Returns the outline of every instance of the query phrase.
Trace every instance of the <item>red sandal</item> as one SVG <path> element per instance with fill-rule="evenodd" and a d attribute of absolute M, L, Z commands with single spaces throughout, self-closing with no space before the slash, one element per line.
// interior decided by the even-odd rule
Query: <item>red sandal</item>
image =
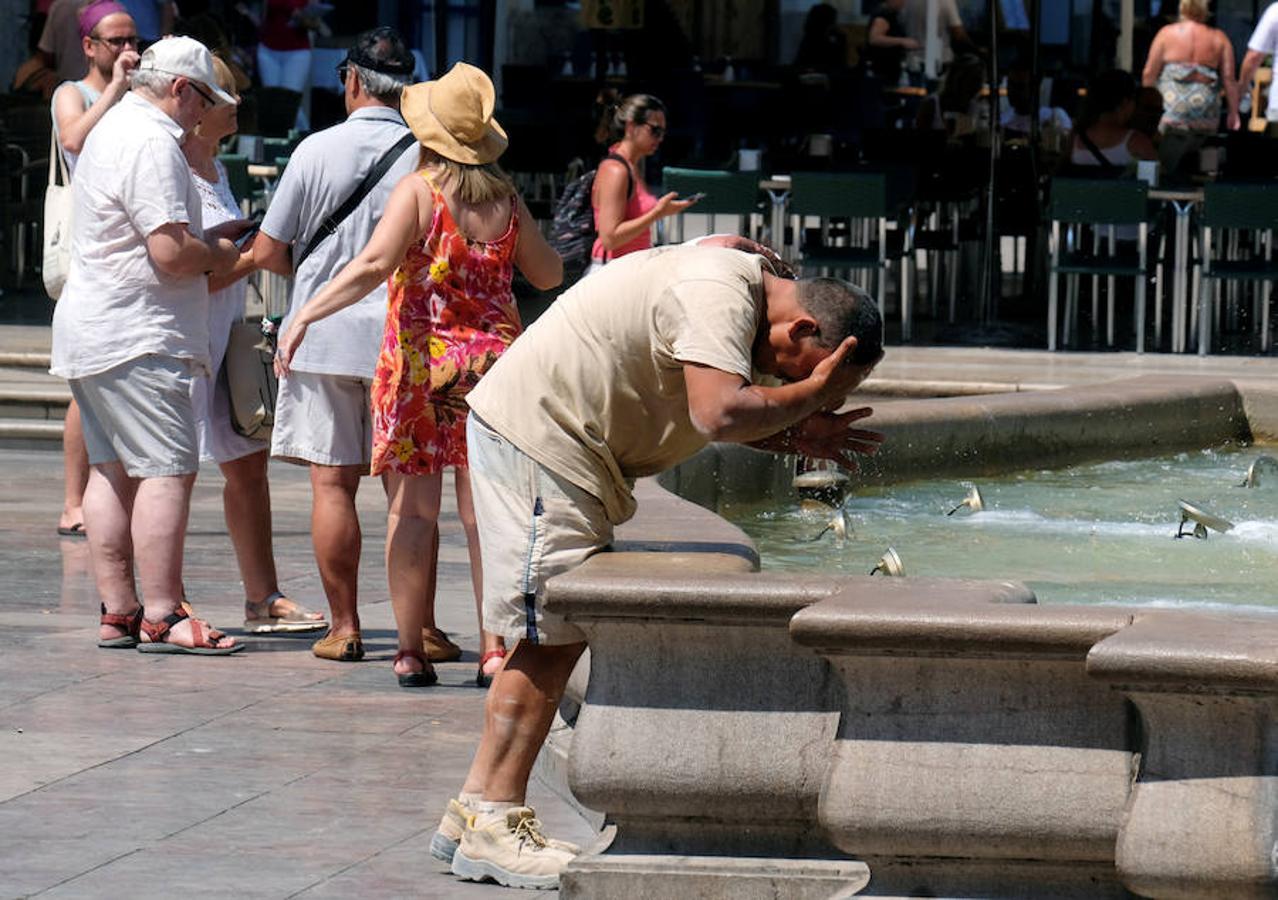
<path fill-rule="evenodd" d="M 244 644 L 237 644 L 227 647 L 217 646 L 216 642 L 227 635 L 213 628 L 205 621 L 191 617 L 184 609 L 180 608 L 158 623 L 154 623 L 142 618 L 140 623 L 141 631 L 145 632 L 147 640 L 137 643 L 139 652 L 226 656 L 244 650 Z M 165 637 L 170 634 L 172 627 L 184 620 L 190 620 L 192 629 L 193 646 L 188 647 L 173 643 Z"/>
<path fill-rule="evenodd" d="M 427 687 L 436 683 L 438 679 L 436 674 L 425 653 L 412 649 L 401 649 L 396 654 L 393 661 L 393 666 L 403 659 L 412 658 L 418 660 L 423 667 L 420 672 L 402 673 L 396 673 L 399 685 L 406 688 Z"/>
<path fill-rule="evenodd" d="M 104 604 L 101 604 L 100 624 L 112 626 L 126 633 L 118 638 L 98 639 L 98 647 L 109 649 L 132 649 L 138 645 L 143 613 L 143 609 L 140 604 L 131 615 L 108 613 Z"/>
<path fill-rule="evenodd" d="M 477 677 L 476 682 L 478 686 L 486 688 L 490 686 L 492 679 L 501 669 L 499 666 L 494 672 L 490 673 L 485 671 L 487 664 L 491 661 L 497 659 L 504 659 L 506 656 L 506 650 L 503 646 L 495 649 L 484 652 L 480 657 Z"/>

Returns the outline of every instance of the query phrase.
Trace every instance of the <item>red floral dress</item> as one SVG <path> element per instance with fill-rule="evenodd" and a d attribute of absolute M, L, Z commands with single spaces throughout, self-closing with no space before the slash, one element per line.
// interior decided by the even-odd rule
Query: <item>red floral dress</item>
<path fill-rule="evenodd" d="M 509 227 L 504 235 L 492 242 L 472 241 L 461 234 L 440 191 L 422 171 L 433 195 L 433 218 L 426 235 L 409 248 L 405 259 L 389 280 L 388 307 L 384 336 L 372 387 L 373 439 L 372 474 L 390 471 L 414 475 L 434 474 L 447 466 L 466 466 L 466 394 L 520 333 L 521 325 L 511 286 L 518 224 L 517 205 L 513 203 Z"/>

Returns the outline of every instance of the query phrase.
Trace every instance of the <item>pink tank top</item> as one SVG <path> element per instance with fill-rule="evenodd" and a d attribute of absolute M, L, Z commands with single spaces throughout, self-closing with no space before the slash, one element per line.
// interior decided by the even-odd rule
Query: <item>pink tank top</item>
<path fill-rule="evenodd" d="M 638 177 L 633 167 L 627 163 L 630 173 L 633 190 L 629 197 L 621 221 L 628 221 L 642 216 L 655 206 L 657 198 L 650 192 L 642 179 Z M 591 255 L 592 261 L 605 262 L 636 251 L 650 248 L 652 243 L 650 230 L 645 229 L 640 235 L 613 251 L 606 251 L 598 237 L 594 242 Z M 596 206 L 593 212 L 597 232 L 599 210 Z M 616 145 L 608 149 L 610 153 L 616 153 Z"/>

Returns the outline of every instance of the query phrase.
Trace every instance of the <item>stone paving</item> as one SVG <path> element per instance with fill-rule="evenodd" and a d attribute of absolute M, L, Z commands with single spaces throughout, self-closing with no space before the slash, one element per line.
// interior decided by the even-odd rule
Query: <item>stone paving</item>
<path fill-rule="evenodd" d="M 384 502 L 378 482 L 366 480 L 359 502 L 365 538 L 360 580 L 361 611 L 369 658 L 355 665 L 322 661 L 309 654 L 310 637 L 247 637 L 248 650 L 231 658 L 156 656 L 95 648 L 98 599 L 90 577 L 87 543 L 54 533 L 61 502 L 61 454 L 0 449 L 0 760 L 0 897 L 284 897 L 455 898 L 511 896 L 507 888 L 459 882 L 428 854 L 428 844 L 445 802 L 459 787 L 481 729 L 484 693 L 474 685 L 478 641 L 464 539 L 446 483 L 437 610 L 440 623 L 467 651 L 464 661 L 437 666 L 441 685 L 415 692 L 398 688 L 390 667 L 396 640 L 383 572 Z M 185 584 L 200 614 L 239 637 L 243 596 L 220 508 L 221 477 L 208 466 L 197 481 L 186 553 Z M 272 463 L 276 557 L 284 589 L 312 607 L 324 606 L 308 535 L 309 486 L 303 469 Z M 529 795 L 550 834 L 587 843 L 593 830 L 567 805 L 534 783 Z"/>

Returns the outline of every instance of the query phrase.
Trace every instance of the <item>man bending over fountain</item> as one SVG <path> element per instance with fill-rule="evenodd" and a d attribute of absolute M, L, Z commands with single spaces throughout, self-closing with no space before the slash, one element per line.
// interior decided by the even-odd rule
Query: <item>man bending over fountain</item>
<path fill-rule="evenodd" d="M 701 247 L 675 246 L 636 253 L 615 261 L 568 291 L 504 354 L 469 396 L 468 455 L 482 549 L 484 625 L 516 647 L 488 692 L 485 729 L 461 794 L 451 802 L 430 847 L 460 877 L 520 887 L 553 887 L 578 848 L 543 837 L 532 810 L 523 804 L 529 775 L 575 663 L 586 646 L 583 632 L 543 607 L 544 584 L 611 543 L 614 527 L 634 514 L 633 480 L 674 467 L 711 441 L 732 441 L 778 452 L 797 452 L 855 467 L 853 455 L 874 453 L 883 437 L 852 425 L 872 413 L 868 407 L 835 414 L 882 356 L 882 319 L 870 295 L 833 277 L 795 281 L 776 276 L 762 256 L 702 243 Z M 751 382 L 755 371 L 780 380 L 766 385 Z"/>

